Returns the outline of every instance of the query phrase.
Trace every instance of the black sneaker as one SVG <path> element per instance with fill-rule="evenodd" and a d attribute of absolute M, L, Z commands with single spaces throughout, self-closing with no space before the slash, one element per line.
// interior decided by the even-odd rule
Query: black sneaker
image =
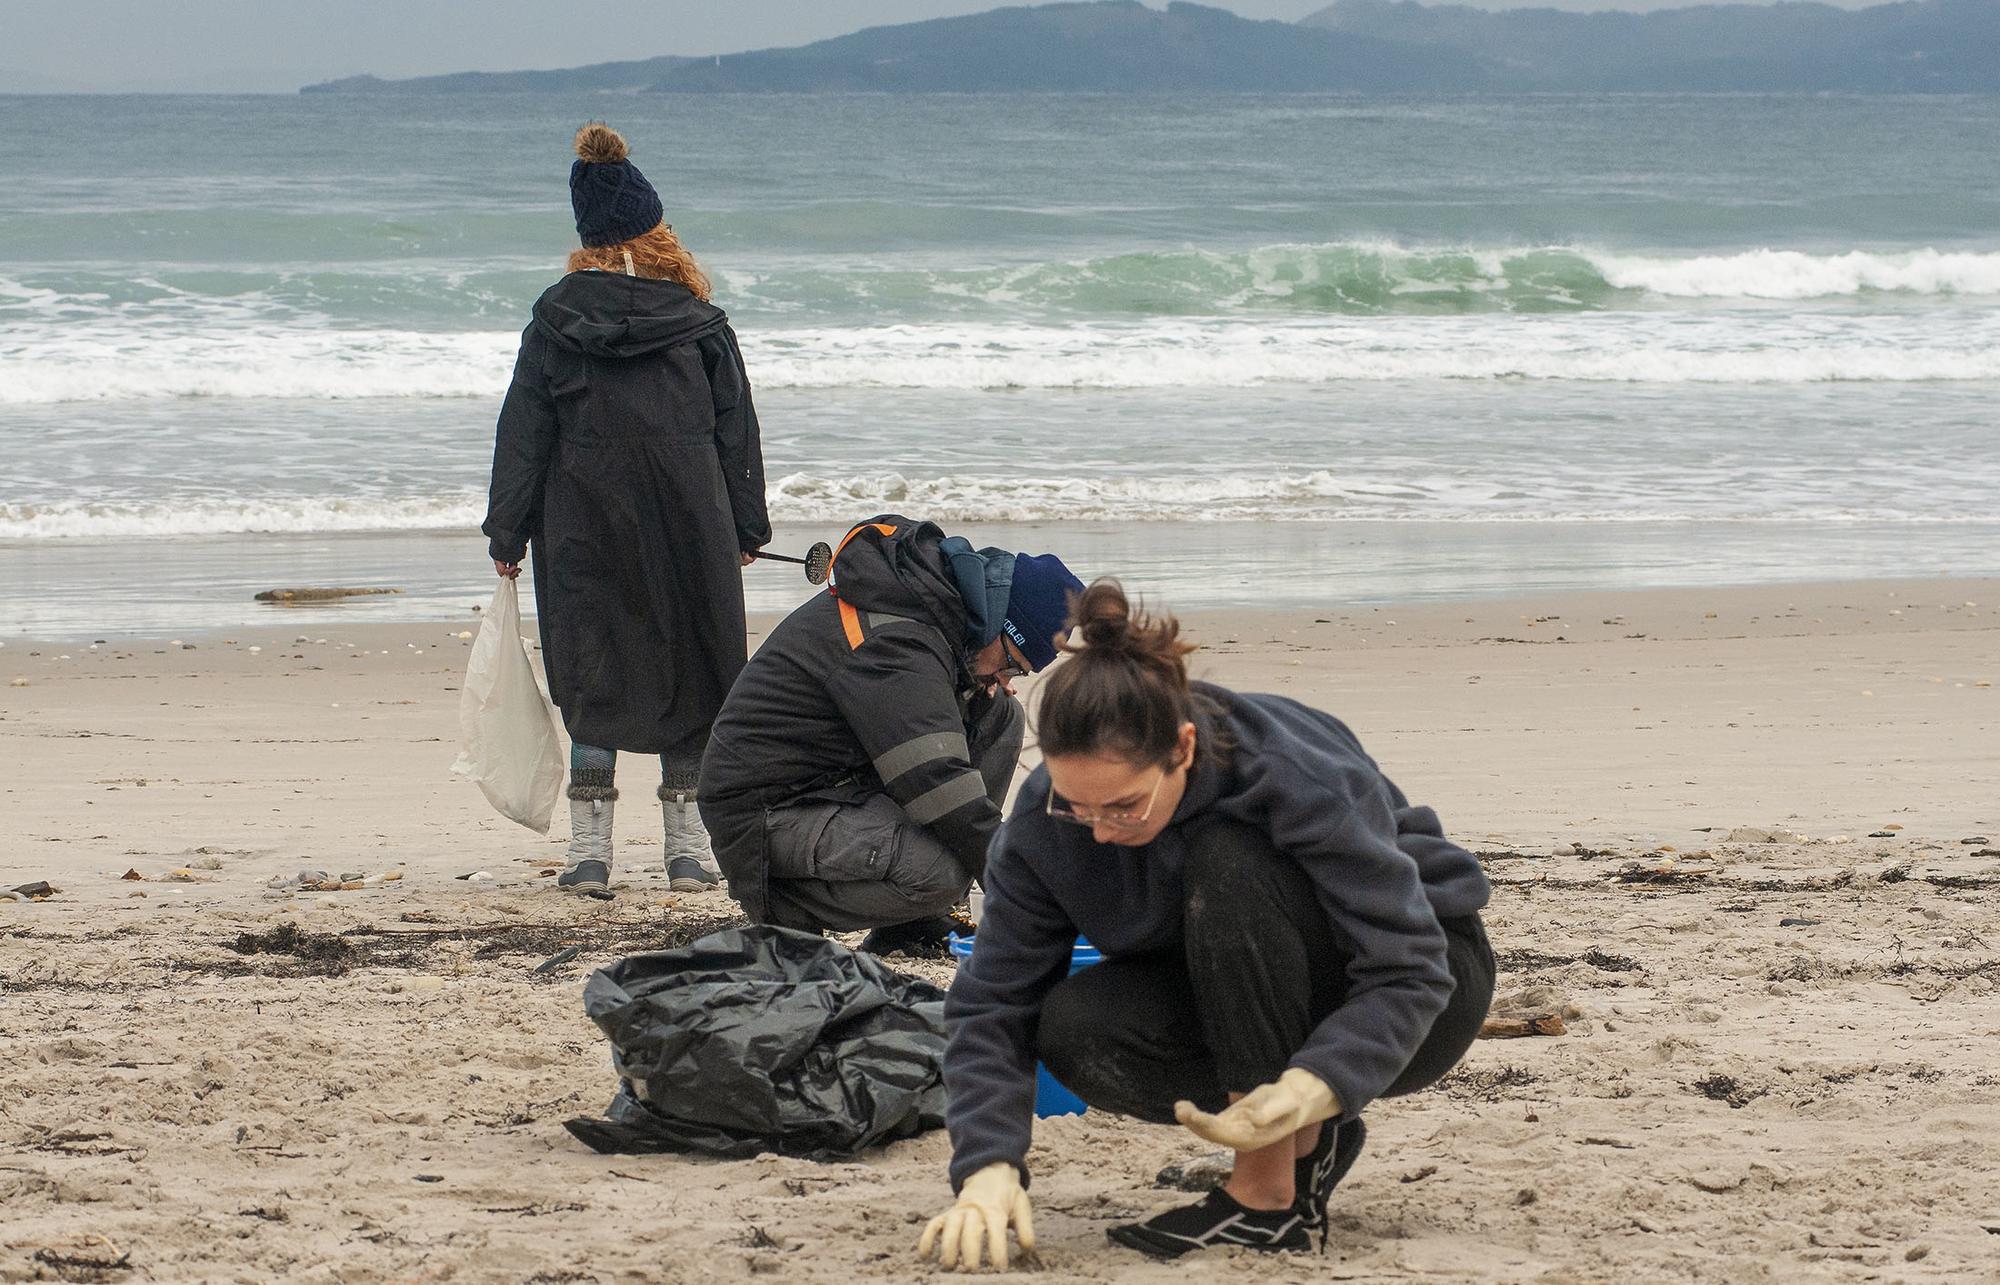
<path fill-rule="evenodd" d="M 1365 1144 L 1367 1130 L 1363 1120 L 1356 1118 L 1323 1129 L 1318 1143 L 1312 1152 L 1295 1162 L 1297 1205 L 1304 1230 L 1320 1232 L 1322 1252 L 1326 1246 L 1327 1211 L 1332 1193 L 1352 1168 Z"/>
<path fill-rule="evenodd" d="M 947 952 L 949 937 L 955 933 L 961 936 L 972 936 L 975 930 L 970 920 L 953 913 L 937 915 L 878 928 L 870 932 L 859 945 L 861 951 L 883 956 L 900 953 L 916 958 L 944 958 Z"/>
<path fill-rule="evenodd" d="M 1265 1252 L 1292 1252 L 1309 1250 L 1311 1242 L 1296 1204 L 1287 1210 L 1265 1211 L 1247 1209 L 1221 1189 L 1195 1203 L 1169 1210 L 1145 1221 L 1112 1227 L 1106 1233 L 1113 1241 L 1155 1257 L 1171 1259 L 1195 1250 L 1233 1244 Z"/>

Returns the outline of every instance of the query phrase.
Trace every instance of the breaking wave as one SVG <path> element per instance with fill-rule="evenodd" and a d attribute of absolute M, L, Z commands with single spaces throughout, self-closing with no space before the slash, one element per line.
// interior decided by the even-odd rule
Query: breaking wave
<path fill-rule="evenodd" d="M 1221 318 L 1071 324 L 971 323 L 752 330 L 742 336 L 752 380 L 762 388 L 1056 389 L 1213 387 L 1430 379 L 1754 384 L 2000 379 L 2000 311 L 1965 309 L 1861 316 L 1728 314 L 1695 317 L 1640 313 L 1502 319 L 1491 316 L 1296 320 L 1252 324 Z M 515 333 L 316 329 L 175 328 L 68 327 L 29 333 L 0 326 L 0 405 L 186 398 L 498 398 L 507 386 L 517 340 Z"/>
<path fill-rule="evenodd" d="M 831 308 L 976 314 L 1000 308 L 1040 315 L 1093 316 L 1242 314 L 1441 315 L 1464 313 L 1555 313 L 1641 307 L 1654 300 L 1802 300 L 1848 298 L 1874 293 L 1919 296 L 1986 296 L 2000 294 L 2000 253 L 1936 251 L 1812 253 L 1769 249 L 1691 257 L 1621 254 L 1577 247 L 1418 249 L 1387 243 L 1341 243 L 1326 245 L 1274 245 L 1240 252 L 1152 251 L 1076 260 L 969 269 L 789 266 L 765 272 L 724 272 L 721 282 L 730 295 L 756 306 L 813 313 Z"/>
<path fill-rule="evenodd" d="M 1769 247 L 1695 256 L 1635 253 L 1580 246 L 1410 247 L 1387 241 L 1274 245 L 1239 250 L 1153 249 L 1089 257 L 962 266 L 912 254 L 887 258 L 722 258 L 710 265 L 724 306 L 761 326 L 785 317 L 820 319 L 1128 319 L 1163 316 L 1364 316 L 1567 313 L 1683 305 L 1689 301 L 1810 301 L 1983 298 L 2000 295 L 2000 252 L 1940 249 L 1809 251 Z M 113 324 L 155 319 L 187 324 L 299 325 L 326 322 L 385 329 L 506 330 L 558 273 L 552 263 L 503 258 L 356 262 L 17 269 L 0 282 L 0 320 Z"/>

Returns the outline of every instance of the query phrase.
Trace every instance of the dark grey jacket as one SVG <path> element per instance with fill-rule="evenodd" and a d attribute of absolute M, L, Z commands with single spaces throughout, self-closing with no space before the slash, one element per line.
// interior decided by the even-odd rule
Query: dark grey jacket
<path fill-rule="evenodd" d="M 804 603 L 776 627 L 746 667 L 715 722 L 700 778 L 701 811 L 731 893 L 753 919 L 763 920 L 768 910 L 767 812 L 781 805 L 811 801 L 855 803 L 882 791 L 956 855 L 968 878 L 977 877 L 1000 814 L 971 758 L 968 730 L 989 701 L 968 669 L 969 654 L 998 634 L 1014 557 L 948 538 L 933 524 L 886 514 L 854 528 L 834 556 L 832 589 Z"/>
<path fill-rule="evenodd" d="M 1047 769 L 1031 774 L 989 852 L 976 950 L 952 982 L 946 1013 L 951 1035 L 945 1066 L 954 1186 L 987 1164 L 1005 1160 L 1025 1169 L 1033 1115 L 1033 1038 L 1043 998 L 1067 973 L 1073 939 L 1083 934 L 1108 958 L 1181 950 L 1186 823 L 1213 814 L 1254 826 L 1310 875 L 1329 921 L 1355 945 L 1347 1003 L 1325 1019 L 1291 1061 L 1331 1085 L 1347 1117 L 1357 1115 L 1399 1074 L 1418 1049 L 1453 989 L 1440 919 L 1472 914 L 1487 904 L 1490 886 L 1474 856 L 1446 839 L 1432 809 L 1411 806 L 1338 719 L 1285 698 L 1195 685 L 1220 713 L 1226 755 L 1203 755 L 1173 820 L 1153 843 L 1137 848 L 1097 844 L 1088 829 L 1047 818 Z M 1198 713 L 1198 744 L 1215 745 L 1218 728 L 1207 713 Z"/>
<path fill-rule="evenodd" d="M 599 272 L 567 274 L 537 301 L 498 422 L 488 515 L 483 526 L 494 559 L 518 563 L 532 542 L 534 585 L 551 695 L 575 741 L 606 749 L 664 753 L 704 733 L 747 657 L 739 554 L 770 539 L 757 420 L 737 344 L 724 313 L 673 282 Z"/>

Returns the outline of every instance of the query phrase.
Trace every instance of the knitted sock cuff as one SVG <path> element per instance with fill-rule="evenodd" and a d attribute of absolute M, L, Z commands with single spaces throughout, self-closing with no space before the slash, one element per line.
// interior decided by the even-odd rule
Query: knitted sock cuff
<path fill-rule="evenodd" d="M 694 797 L 698 784 L 703 756 L 701 752 L 676 751 L 662 755 L 662 776 L 661 799 L 669 793 L 685 794 L 691 801 Z"/>
<path fill-rule="evenodd" d="M 619 796 L 614 784 L 615 770 L 611 769 L 577 768 L 572 770 L 571 780 L 567 793 L 571 800 L 616 800 Z"/>

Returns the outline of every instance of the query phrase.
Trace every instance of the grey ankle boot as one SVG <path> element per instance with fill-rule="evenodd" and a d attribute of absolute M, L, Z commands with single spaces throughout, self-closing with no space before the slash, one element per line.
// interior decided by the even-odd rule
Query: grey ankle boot
<path fill-rule="evenodd" d="M 671 892 L 695 892 L 715 889 L 721 882 L 721 873 L 715 860 L 706 830 L 699 814 L 695 790 L 671 790 L 663 784 L 658 791 L 663 813 L 665 862 Z"/>
<path fill-rule="evenodd" d="M 570 793 L 572 837 L 567 853 L 566 869 L 558 876 L 557 887 L 568 892 L 606 896 L 613 867 L 613 820 L 617 791 L 613 788 L 572 786 Z"/>

